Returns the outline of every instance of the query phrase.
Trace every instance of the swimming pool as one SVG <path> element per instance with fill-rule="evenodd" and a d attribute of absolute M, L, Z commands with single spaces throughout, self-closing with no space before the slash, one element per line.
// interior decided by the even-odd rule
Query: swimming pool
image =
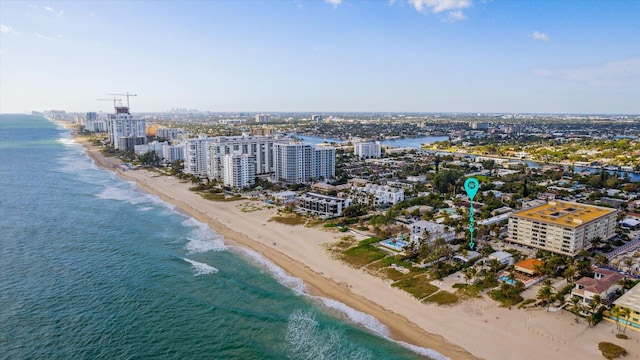
<path fill-rule="evenodd" d="M 408 245 L 408 242 L 403 240 L 395 240 L 395 244 L 393 239 L 388 239 L 381 241 L 380 244 L 385 247 L 392 249 L 396 251 L 402 251 L 405 246 Z"/>
<path fill-rule="evenodd" d="M 515 285 L 516 284 L 516 280 L 509 279 L 508 276 L 504 275 L 503 275 L 499 277 L 500 280 L 507 283 L 511 285 Z"/>

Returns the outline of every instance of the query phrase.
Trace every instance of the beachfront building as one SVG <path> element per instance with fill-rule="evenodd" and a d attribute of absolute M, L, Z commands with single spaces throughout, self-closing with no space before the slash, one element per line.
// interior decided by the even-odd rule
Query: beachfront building
<path fill-rule="evenodd" d="M 82 123 L 86 131 L 98 133 L 99 132 L 107 132 L 107 123 L 104 119 L 99 119 L 97 112 L 88 112 L 85 116 Z"/>
<path fill-rule="evenodd" d="M 312 156 L 312 179 L 317 180 L 323 180 L 330 179 L 335 177 L 335 157 L 336 152 L 335 147 L 325 144 L 320 144 L 313 147 Z"/>
<path fill-rule="evenodd" d="M 594 278 L 584 277 L 576 281 L 575 286 L 572 290 L 571 295 L 580 298 L 582 303 L 587 304 L 592 303 L 594 295 L 599 295 L 602 300 L 606 303 L 610 302 L 617 291 L 621 290 L 622 286 L 617 283 L 625 277 L 625 276 L 615 271 L 601 268 L 594 269 Z"/>
<path fill-rule="evenodd" d="M 210 138 L 203 135 L 201 135 L 197 138 L 192 138 L 184 140 L 184 173 L 191 174 L 201 177 L 207 177 L 208 171 L 207 150 L 207 143 L 213 141 L 214 138 Z"/>
<path fill-rule="evenodd" d="M 273 178 L 277 181 L 292 183 L 303 183 L 311 180 L 311 169 L 312 145 L 305 143 L 274 143 L 273 147 L 274 157 L 274 174 Z"/>
<path fill-rule="evenodd" d="M 338 217 L 342 216 L 343 210 L 351 204 L 351 200 L 342 198 L 312 193 L 307 193 L 298 197 L 296 201 L 296 211 L 313 215 L 323 219 Z"/>
<path fill-rule="evenodd" d="M 428 241 L 432 241 L 436 239 L 441 238 L 446 242 L 452 242 L 455 238 L 455 231 L 451 228 L 447 226 L 434 222 L 424 220 L 420 220 L 411 224 L 411 241 L 415 243 L 419 243 L 423 238 Z"/>
<path fill-rule="evenodd" d="M 372 158 L 381 158 L 381 143 L 378 141 L 369 141 L 367 142 L 358 142 L 354 143 L 354 155 L 361 159 Z"/>
<path fill-rule="evenodd" d="M 243 154 L 239 154 L 234 154 L 223 155 L 223 181 L 225 185 L 237 188 L 242 188 L 254 185 L 256 176 L 255 171 L 255 155 Z"/>
<path fill-rule="evenodd" d="M 225 155 L 237 154 L 253 156 L 254 176 L 265 175 L 273 172 L 273 147 L 275 139 L 270 136 L 251 136 L 247 133 L 244 133 L 240 136 L 222 136 L 209 139 L 206 148 L 208 163 L 208 176 L 213 179 L 222 179 L 224 171 L 224 163 L 223 159 Z"/>
<path fill-rule="evenodd" d="M 161 158 L 163 157 L 163 147 L 168 144 L 165 142 L 161 142 L 153 141 L 153 142 L 143 145 L 135 145 L 134 148 L 134 153 L 137 155 L 142 155 L 147 153 L 153 151 Z"/>
<path fill-rule="evenodd" d="M 136 118 L 131 115 L 128 107 L 122 106 L 115 106 L 115 114 L 108 114 L 107 120 L 106 122 L 110 145 L 118 150 L 127 151 L 134 151 L 134 146 L 148 143 L 147 142 L 146 131 L 146 122 L 144 118 Z"/>
<path fill-rule="evenodd" d="M 612 303 L 618 307 L 627 309 L 630 311 L 627 317 L 620 319 L 622 323 L 626 323 L 627 326 L 637 331 L 640 331 L 640 284 L 636 284 L 633 288 L 630 289 L 624 294 L 619 298 Z"/>
<path fill-rule="evenodd" d="M 582 204 L 558 201 L 552 201 L 541 205 L 521 210 L 509 215 L 508 236 L 505 241 L 516 243 L 570 256 L 576 256 L 580 250 L 591 247 L 591 240 L 596 237 L 605 240 L 615 236 L 616 216 L 618 211 L 608 208 Z"/>
<path fill-rule="evenodd" d="M 313 146 L 307 143 L 291 142 L 289 143 L 273 143 L 273 159 L 274 173 L 273 178 L 277 181 L 281 181 L 289 183 L 303 183 L 312 180 L 316 180 L 329 179 L 335 177 L 335 147 L 323 145 Z"/>
<path fill-rule="evenodd" d="M 491 261 L 492 259 L 498 261 L 500 264 L 505 265 L 511 265 L 514 263 L 514 259 L 512 254 L 508 252 L 502 251 L 496 251 L 488 255 L 488 257 Z"/>
<path fill-rule="evenodd" d="M 392 206 L 404 200 L 404 189 L 400 189 L 384 185 L 379 185 L 368 183 L 363 186 L 353 186 L 349 196 L 353 201 L 354 203 L 365 204 L 371 207 L 376 208 Z"/>
<path fill-rule="evenodd" d="M 185 143 L 173 145 L 169 144 L 162 146 L 162 159 L 167 162 L 172 163 L 176 161 L 183 160 L 185 159 Z"/>

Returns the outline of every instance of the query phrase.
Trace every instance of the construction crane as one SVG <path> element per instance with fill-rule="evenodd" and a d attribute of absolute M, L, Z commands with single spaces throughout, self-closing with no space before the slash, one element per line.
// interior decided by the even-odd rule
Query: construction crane
<path fill-rule="evenodd" d="M 115 112 L 117 107 L 117 102 L 121 102 L 122 100 L 115 97 L 111 98 L 113 99 L 96 99 L 99 101 L 113 101 L 114 109 Z"/>
<path fill-rule="evenodd" d="M 127 108 L 130 108 L 129 103 L 129 97 L 136 96 L 138 95 L 136 94 L 131 94 L 128 92 L 127 92 L 123 94 L 121 93 L 114 93 L 108 94 L 106 95 L 122 96 L 126 96 L 127 100 Z"/>

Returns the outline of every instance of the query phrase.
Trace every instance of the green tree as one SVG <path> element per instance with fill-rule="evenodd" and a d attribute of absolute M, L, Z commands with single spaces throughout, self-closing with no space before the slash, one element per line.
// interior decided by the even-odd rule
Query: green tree
<path fill-rule="evenodd" d="M 550 305 L 552 296 L 554 295 L 553 292 L 552 288 L 549 286 L 543 286 L 539 291 L 536 297 L 546 303 L 548 312 Z"/>

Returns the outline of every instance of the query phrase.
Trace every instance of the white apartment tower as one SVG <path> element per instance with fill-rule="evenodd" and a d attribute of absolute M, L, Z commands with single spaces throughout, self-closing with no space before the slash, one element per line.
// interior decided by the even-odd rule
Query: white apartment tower
<path fill-rule="evenodd" d="M 370 141 L 368 142 L 359 142 L 354 144 L 354 154 L 359 158 L 381 158 L 381 143 L 378 141 Z"/>
<path fill-rule="evenodd" d="M 315 179 L 329 179 L 335 177 L 335 148 L 330 146 L 313 146 L 307 143 L 274 143 L 274 179 L 278 181 L 283 181 L 289 183 L 303 183 Z"/>
<path fill-rule="evenodd" d="M 318 180 L 324 180 L 329 179 L 335 177 L 335 157 L 336 151 L 334 147 L 326 145 L 316 145 L 313 150 L 312 155 L 312 178 Z"/>
<path fill-rule="evenodd" d="M 306 143 L 274 143 L 273 147 L 274 151 L 274 179 L 277 181 L 283 181 L 289 183 L 302 183 L 310 180 L 312 176 L 311 171 L 312 148 L 310 144 Z"/>
<path fill-rule="evenodd" d="M 241 136 L 219 137 L 209 139 L 206 149 L 208 158 L 208 177 L 222 180 L 224 164 L 223 158 L 225 155 L 240 154 L 252 155 L 254 160 L 254 169 L 253 173 L 256 175 L 265 175 L 273 172 L 273 150 L 274 138 L 269 136 L 250 136 L 246 133 Z"/>
<path fill-rule="evenodd" d="M 207 148 L 207 143 L 213 141 L 215 138 L 209 138 L 201 134 L 198 138 L 186 139 L 184 143 L 184 172 L 201 177 L 206 177 L 208 173 Z"/>
<path fill-rule="evenodd" d="M 255 155 L 243 154 L 231 154 L 223 156 L 223 181 L 225 185 L 237 188 L 243 188 L 254 184 L 256 176 L 255 171 Z"/>
<path fill-rule="evenodd" d="M 146 131 L 146 121 L 142 118 L 134 118 L 130 113 L 128 107 L 122 106 L 115 106 L 115 114 L 109 114 L 107 120 L 107 129 L 109 136 L 110 144 L 116 149 L 126 151 L 133 151 L 135 145 L 147 144 Z"/>

